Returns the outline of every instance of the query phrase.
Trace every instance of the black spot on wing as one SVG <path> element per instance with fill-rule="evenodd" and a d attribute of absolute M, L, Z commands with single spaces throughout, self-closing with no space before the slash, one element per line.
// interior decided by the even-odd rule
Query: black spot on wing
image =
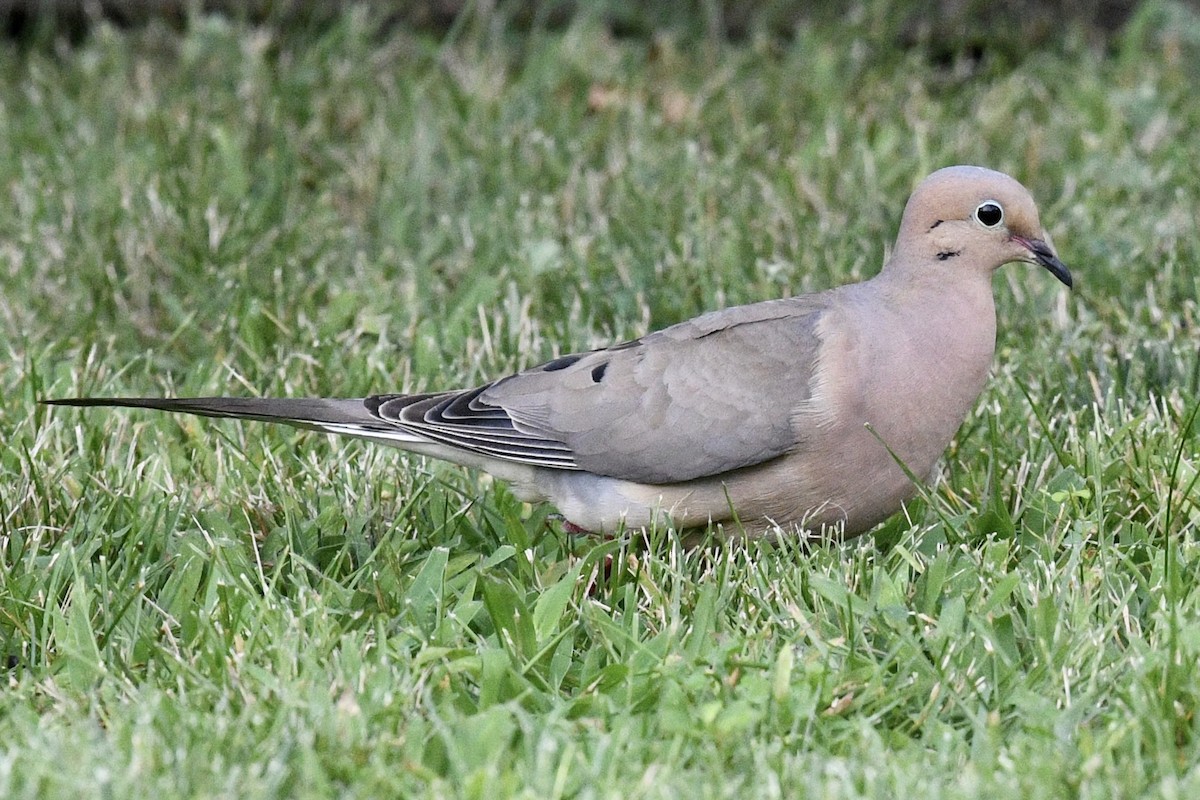
<path fill-rule="evenodd" d="M 604 377 L 608 366 L 608 362 L 603 362 L 592 369 L 591 374 L 592 380 L 596 383 L 600 383 Z"/>
<path fill-rule="evenodd" d="M 541 371 L 548 372 L 558 371 L 566 368 L 578 362 L 584 356 L 581 354 L 573 354 L 560 357 L 550 361 L 544 364 L 540 367 Z"/>
<path fill-rule="evenodd" d="M 944 220 L 938 219 L 930 226 L 929 230 L 931 231 L 939 226 L 943 224 Z"/>

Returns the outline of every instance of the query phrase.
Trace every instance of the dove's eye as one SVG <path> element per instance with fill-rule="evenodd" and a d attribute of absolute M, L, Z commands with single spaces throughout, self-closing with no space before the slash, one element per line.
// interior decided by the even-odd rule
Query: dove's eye
<path fill-rule="evenodd" d="M 994 201 L 985 201 L 976 208 L 974 215 L 979 222 L 986 227 L 993 228 L 999 225 L 1003 220 L 1004 215 L 1002 207 Z"/>

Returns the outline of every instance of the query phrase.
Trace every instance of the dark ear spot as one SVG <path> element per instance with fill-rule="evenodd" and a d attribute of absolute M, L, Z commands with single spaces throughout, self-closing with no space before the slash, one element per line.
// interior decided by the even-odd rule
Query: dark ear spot
<path fill-rule="evenodd" d="M 941 261 L 945 261 L 960 254 L 962 250 L 954 250 L 952 251 L 948 250 L 946 251 L 942 251 L 937 253 L 937 258 Z"/>
<path fill-rule="evenodd" d="M 555 359 L 546 363 L 541 366 L 541 370 L 547 372 L 562 370 L 574 364 L 580 360 L 583 356 L 576 354 L 572 354 Z"/>
<path fill-rule="evenodd" d="M 608 362 L 602 362 L 591 370 L 591 377 L 595 383 L 600 383 L 603 379 L 607 369 Z"/>

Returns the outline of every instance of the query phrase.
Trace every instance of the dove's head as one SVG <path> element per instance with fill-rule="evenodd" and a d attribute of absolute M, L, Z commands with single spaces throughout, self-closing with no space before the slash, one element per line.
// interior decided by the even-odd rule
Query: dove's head
<path fill-rule="evenodd" d="M 1003 173 L 976 166 L 954 166 L 937 170 L 919 184 L 906 205 L 894 254 L 889 264 L 917 265 L 935 263 L 990 273 L 1003 264 L 1018 261 L 1040 265 L 1069 287 L 1073 285 L 1071 275 L 1056 253 L 1040 222 L 1037 207 L 1029 191 L 1016 180 Z"/>

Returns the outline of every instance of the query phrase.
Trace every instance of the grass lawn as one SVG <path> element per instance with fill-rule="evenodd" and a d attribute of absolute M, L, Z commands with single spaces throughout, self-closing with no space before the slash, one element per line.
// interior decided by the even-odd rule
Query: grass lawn
<path fill-rule="evenodd" d="M 558 29 L 522 33 L 493 17 L 468 16 L 443 39 L 380 26 L 357 12 L 318 32 L 283 32 L 197 17 L 184 33 L 99 27 L 81 44 L 0 45 L 0 662 L 0 797 L 920 798 L 1200 796 L 1200 422 L 1200 319 L 1200 15 L 1172 3 L 1150 3 L 1105 44 L 1067 25 L 1044 49 L 947 61 L 901 45 L 879 13 L 731 42 L 682 31 L 617 39 L 585 14 Z M 468 385 L 573 350 L 612 343 L 717 307 L 829 287 L 875 273 L 916 180 L 948 163 L 978 163 L 1013 173 L 1030 187 L 1078 288 L 1071 294 L 1040 269 L 1012 264 L 996 277 L 1000 330 L 993 381 L 945 457 L 942 482 L 870 536 L 835 547 L 725 543 L 688 551 L 672 532 L 654 532 L 647 544 L 568 537 L 486 477 L 375 446 L 277 427 L 131 412 L 45 408 L 37 399 L 80 394 L 355 395 Z"/>

